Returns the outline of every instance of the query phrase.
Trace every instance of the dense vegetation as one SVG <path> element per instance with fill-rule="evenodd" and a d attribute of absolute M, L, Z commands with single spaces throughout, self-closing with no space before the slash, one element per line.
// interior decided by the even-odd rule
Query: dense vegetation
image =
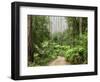
<path fill-rule="evenodd" d="M 49 22 L 50 24 L 50 18 L 47 16 L 30 16 L 32 15 L 28 16 L 28 65 L 31 66 L 35 66 L 48 65 L 48 63 L 52 60 L 56 59 L 58 57 L 56 56 L 61 56 L 65 57 L 66 61 L 70 62 L 72 64 L 86 64 L 88 63 L 87 56 L 88 56 L 87 52 L 87 18 L 85 17 L 65 17 L 67 24 L 68 22 L 68 27 L 65 31 L 61 32 L 57 32 L 53 33 L 50 32 L 50 27 Z"/>

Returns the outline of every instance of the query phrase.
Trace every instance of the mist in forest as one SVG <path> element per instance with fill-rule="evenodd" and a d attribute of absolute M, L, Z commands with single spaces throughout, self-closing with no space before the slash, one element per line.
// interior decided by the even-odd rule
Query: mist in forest
<path fill-rule="evenodd" d="M 58 32 L 62 32 L 66 29 L 68 28 L 67 21 L 65 18 L 66 17 L 55 16 L 51 16 L 50 19 L 51 32 L 53 33 Z"/>

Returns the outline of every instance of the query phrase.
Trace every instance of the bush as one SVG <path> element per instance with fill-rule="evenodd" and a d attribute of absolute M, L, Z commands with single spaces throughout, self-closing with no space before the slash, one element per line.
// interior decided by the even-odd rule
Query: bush
<path fill-rule="evenodd" d="M 65 56 L 66 60 L 73 64 L 83 64 L 87 63 L 87 53 L 84 51 L 87 50 L 83 47 L 81 46 L 77 46 L 73 48 L 72 48 L 67 51 L 66 50 Z"/>

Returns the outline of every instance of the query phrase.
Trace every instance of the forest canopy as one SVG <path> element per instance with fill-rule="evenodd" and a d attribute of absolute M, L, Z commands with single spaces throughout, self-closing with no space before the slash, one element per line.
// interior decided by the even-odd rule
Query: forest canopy
<path fill-rule="evenodd" d="M 76 64 L 87 64 L 88 62 L 88 50 L 87 46 L 88 40 L 88 24 L 87 17 L 72 17 L 50 16 L 43 16 L 33 15 L 29 15 L 27 16 L 28 22 L 28 66 L 37 66 L 54 65 L 58 65 L 62 64 L 62 65 L 66 64 L 66 65 L 69 64 L 71 65 Z M 59 62 L 51 64 L 52 62 L 56 60 L 56 62 L 59 58 Z M 63 61 L 63 64 L 61 62 Z"/>

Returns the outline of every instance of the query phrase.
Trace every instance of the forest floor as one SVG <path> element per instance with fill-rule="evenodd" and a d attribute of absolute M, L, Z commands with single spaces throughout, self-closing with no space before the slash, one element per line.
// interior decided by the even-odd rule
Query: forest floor
<path fill-rule="evenodd" d="M 70 65 L 70 63 L 66 61 L 64 57 L 60 56 L 59 55 L 56 59 L 48 63 L 50 64 L 48 64 L 49 66 L 56 65 Z"/>

